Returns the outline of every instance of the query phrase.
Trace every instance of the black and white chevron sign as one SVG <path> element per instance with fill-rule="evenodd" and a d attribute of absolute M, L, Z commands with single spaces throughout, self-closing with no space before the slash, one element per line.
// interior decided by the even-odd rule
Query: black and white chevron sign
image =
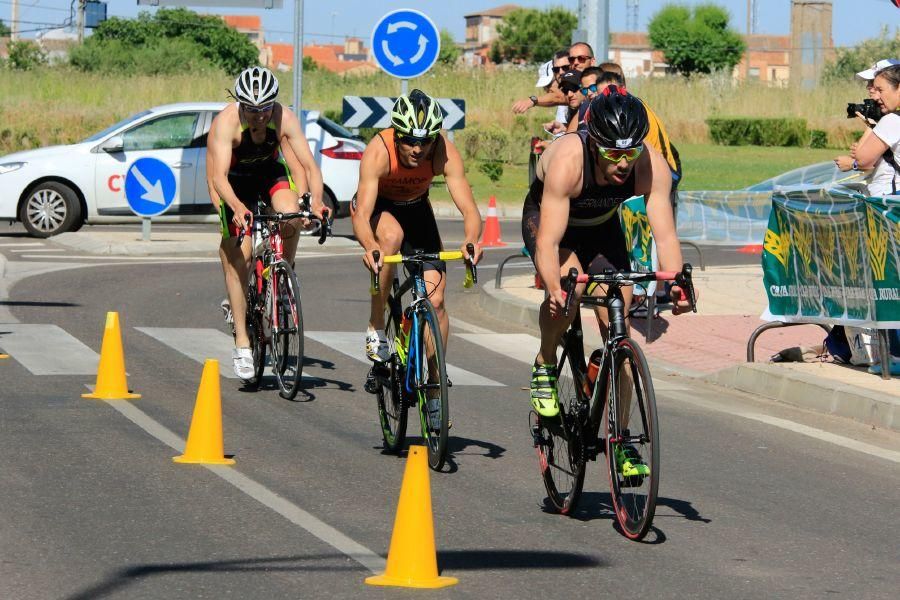
<path fill-rule="evenodd" d="M 350 128 L 361 128 L 365 127 L 386 128 L 390 126 L 390 112 L 397 98 L 383 97 L 370 97 L 344 96 L 342 114 L 343 126 Z M 465 100 L 459 99 L 438 98 L 437 101 L 441 107 L 444 117 L 443 128 L 448 130 L 463 129 L 465 125 Z"/>

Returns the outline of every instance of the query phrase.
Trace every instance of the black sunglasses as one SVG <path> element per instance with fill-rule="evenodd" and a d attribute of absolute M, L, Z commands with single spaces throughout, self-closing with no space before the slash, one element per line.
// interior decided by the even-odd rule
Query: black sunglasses
<path fill-rule="evenodd" d="M 409 136 L 400 136 L 397 140 L 401 143 L 408 146 L 426 146 L 435 141 L 435 137 L 424 138 L 420 138 Z"/>
<path fill-rule="evenodd" d="M 552 72 L 556 73 L 561 72 L 568 70 L 569 66 L 565 65 L 566 66 L 556 66 L 552 67 Z"/>

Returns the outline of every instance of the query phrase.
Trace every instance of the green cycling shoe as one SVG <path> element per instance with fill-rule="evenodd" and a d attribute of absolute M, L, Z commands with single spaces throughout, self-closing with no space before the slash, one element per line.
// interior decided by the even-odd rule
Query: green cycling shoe
<path fill-rule="evenodd" d="M 630 445 L 626 444 L 615 444 L 614 450 L 617 468 L 618 472 L 624 477 L 650 476 L 650 467 L 644 463 L 640 455 L 636 449 Z"/>
<path fill-rule="evenodd" d="M 557 369 L 555 365 L 534 365 L 532 370 L 530 398 L 533 408 L 541 417 L 552 418 L 559 416 L 559 405 L 557 389 Z"/>

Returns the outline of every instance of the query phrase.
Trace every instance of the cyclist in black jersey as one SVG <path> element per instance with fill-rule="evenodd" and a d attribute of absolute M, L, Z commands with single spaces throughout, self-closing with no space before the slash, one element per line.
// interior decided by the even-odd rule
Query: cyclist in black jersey
<path fill-rule="evenodd" d="M 614 85 L 604 89 L 591 103 L 585 119 L 587 130 L 567 134 L 556 140 L 541 157 L 536 176 L 525 199 L 522 221 L 523 238 L 549 294 L 540 311 L 541 347 L 532 370 L 531 399 L 533 407 L 543 417 L 555 417 L 559 412 L 556 384 L 556 349 L 562 334 L 574 317 L 563 318 L 565 300 L 560 280 L 573 266 L 580 273 L 598 273 L 606 269 L 625 269 L 629 267 L 624 237 L 617 216 L 618 205 L 634 195 L 645 195 L 650 224 L 659 253 L 661 270 L 681 271 L 682 257 L 669 200 L 672 181 L 666 161 L 658 152 L 643 143 L 649 127 L 646 110 L 640 100 Z M 675 313 L 689 310 L 689 302 L 676 286 L 672 291 Z M 627 310 L 631 299 L 630 288 L 623 288 Z M 601 327 L 607 324 L 605 310 L 600 309 Z M 584 286 L 579 286 L 575 293 L 580 296 Z"/>
<path fill-rule="evenodd" d="M 239 247 L 234 236 L 249 226 L 254 212 L 258 212 L 257 201 L 263 197 L 276 212 L 297 212 L 299 195 L 309 190 L 312 197 L 310 210 L 318 216 L 323 217 L 323 180 L 297 116 L 291 111 L 275 101 L 278 91 L 278 82 L 273 73 L 265 68 L 253 67 L 243 71 L 236 80 L 234 94 L 236 102 L 223 109 L 213 120 L 208 137 L 207 180 L 211 198 L 219 209 L 222 239 L 219 250 L 235 332 L 235 347 L 232 355 L 235 374 L 245 380 L 253 378 L 254 370 L 245 320 L 246 304 L 246 288 L 251 250 L 251 236 L 246 236 Z M 289 262 L 293 262 L 298 240 L 297 229 L 310 223 L 289 221 L 284 229 L 284 256 Z"/>

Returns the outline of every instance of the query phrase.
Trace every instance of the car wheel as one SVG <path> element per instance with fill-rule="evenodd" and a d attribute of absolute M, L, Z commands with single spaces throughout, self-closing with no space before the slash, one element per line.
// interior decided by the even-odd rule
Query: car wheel
<path fill-rule="evenodd" d="M 29 190 L 19 212 L 19 218 L 29 233 L 34 237 L 45 238 L 74 229 L 82 221 L 81 208 L 77 194 L 68 186 L 59 182 L 49 181 L 40 184 Z"/>
<path fill-rule="evenodd" d="M 332 224 L 337 214 L 337 202 L 326 189 L 323 193 L 323 203 L 329 210 L 329 223 Z M 318 235 L 319 227 L 315 227 L 307 230 L 300 229 L 300 234 L 305 236 L 312 235 Z"/>

